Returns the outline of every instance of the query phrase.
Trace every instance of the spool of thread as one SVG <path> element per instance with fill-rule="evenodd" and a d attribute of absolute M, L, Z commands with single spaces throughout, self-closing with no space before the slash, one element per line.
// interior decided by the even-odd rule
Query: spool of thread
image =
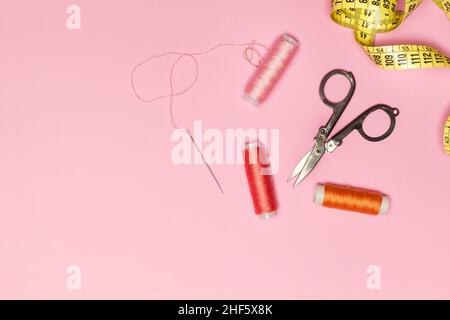
<path fill-rule="evenodd" d="M 244 99 L 248 101 L 253 105 L 258 106 L 266 100 L 278 82 L 293 58 L 299 47 L 298 41 L 292 36 L 288 34 L 284 34 L 277 38 L 263 59 L 245 87 L 245 92 Z"/>
<path fill-rule="evenodd" d="M 266 156 L 264 148 L 259 142 L 254 142 L 245 144 L 244 153 L 244 161 L 246 174 L 251 195 L 254 207 L 255 214 L 261 218 L 266 219 L 276 216 L 278 207 L 272 175 L 270 173 L 270 163 L 266 163 Z"/>
<path fill-rule="evenodd" d="M 389 207 L 389 198 L 381 193 L 380 192 L 332 184 L 318 184 L 316 187 L 314 202 L 325 207 L 363 213 L 371 215 L 383 215 L 387 214 Z"/>
<path fill-rule="evenodd" d="M 447 154 L 450 155 L 450 115 L 447 119 L 446 123 L 444 127 L 444 148 Z"/>

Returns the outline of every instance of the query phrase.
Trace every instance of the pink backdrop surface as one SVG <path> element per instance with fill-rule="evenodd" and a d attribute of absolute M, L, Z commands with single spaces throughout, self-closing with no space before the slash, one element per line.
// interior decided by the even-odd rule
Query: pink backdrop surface
<path fill-rule="evenodd" d="M 0 9 L 2 49 L 0 53 L 0 298 L 52 298 L 71 299 L 120 298 L 157 299 L 222 298 L 251 299 L 356 298 L 370 299 L 395 298 L 450 298 L 450 157 L 443 152 L 442 131 L 445 117 L 450 113 L 450 70 L 386 71 L 376 68 L 354 41 L 352 31 L 334 24 L 329 17 L 329 1 L 284 0 L 98 1 L 77 0 L 75 4 L 81 8 L 81 30 L 66 29 L 68 1 L 1 1 Z M 202 120 L 205 128 L 260 128 L 280 130 L 280 170 L 274 177 L 280 204 L 279 217 L 261 222 L 254 213 L 242 165 L 212 165 L 226 193 L 220 193 L 203 165 L 174 165 L 170 157 L 173 146 L 167 99 L 146 105 L 135 98 L 130 87 L 130 72 L 134 64 L 148 56 L 172 50 L 202 51 L 218 43 L 258 41 L 269 45 L 282 32 L 290 32 L 300 40 L 300 50 L 279 86 L 261 108 L 253 108 L 240 97 L 253 68 L 243 60 L 241 48 L 224 48 L 199 59 L 200 74 L 197 85 L 186 95 L 176 98 L 174 110 L 180 123 L 191 128 L 194 120 Z M 358 89 L 337 127 L 341 126 L 371 105 L 383 102 L 401 109 L 394 135 L 380 144 L 369 143 L 353 133 L 334 154 L 325 156 L 321 164 L 297 190 L 285 182 L 298 160 L 311 146 L 316 129 L 327 121 L 331 113 L 319 99 L 318 86 L 324 74 L 335 67 L 353 71 Z M 388 216 L 375 217 L 326 209 L 312 203 L 314 188 L 317 182 L 332 182 L 384 191 L 393 201 Z M 426 1 L 403 25 L 391 33 L 378 36 L 377 41 L 384 44 L 413 43 L 433 45 L 449 56 L 449 20 L 431 1 Z M 161 94 L 168 90 L 168 66 L 154 63 L 138 76 L 143 95 Z M 68 265 L 81 267 L 81 290 L 69 290 L 66 286 Z M 381 269 L 381 290 L 368 290 L 366 268 L 375 264 Z M 192 75 L 187 64 L 185 72 L 178 73 L 178 84 Z"/>

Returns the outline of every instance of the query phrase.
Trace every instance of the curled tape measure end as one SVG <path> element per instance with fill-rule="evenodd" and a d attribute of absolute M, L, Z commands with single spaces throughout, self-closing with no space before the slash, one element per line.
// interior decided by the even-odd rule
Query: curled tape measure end
<path fill-rule="evenodd" d="M 416 69 L 437 68 L 442 67 L 446 68 L 450 67 L 450 59 L 436 49 L 429 46 L 410 44 L 379 46 L 374 44 L 375 40 L 376 34 L 388 32 L 397 28 L 422 2 L 422 0 L 405 0 L 405 11 L 397 10 L 397 0 L 370 1 L 364 0 L 333 0 L 331 17 L 333 21 L 340 25 L 354 30 L 354 36 L 357 42 L 363 49 L 374 63 L 379 67 L 386 70 L 401 70 Z M 450 0 L 433 0 L 445 14 L 450 17 Z"/>
<path fill-rule="evenodd" d="M 444 148 L 447 154 L 450 155 L 450 117 L 449 115 L 445 124 L 444 129 L 443 142 L 444 140 Z"/>

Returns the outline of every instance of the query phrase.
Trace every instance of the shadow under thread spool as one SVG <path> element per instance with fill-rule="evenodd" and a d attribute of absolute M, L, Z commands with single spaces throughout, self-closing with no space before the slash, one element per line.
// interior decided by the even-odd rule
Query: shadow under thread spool
<path fill-rule="evenodd" d="M 253 105 L 258 106 L 265 101 L 276 85 L 292 60 L 299 47 L 298 40 L 288 34 L 284 34 L 277 38 L 263 59 L 245 87 L 245 92 L 244 99 L 248 101 Z"/>
<path fill-rule="evenodd" d="M 267 160 L 264 147 L 258 142 L 254 142 L 245 144 L 244 153 L 244 157 L 245 169 L 250 191 L 254 206 L 255 214 L 264 219 L 270 218 L 276 216 L 278 207 L 274 185 L 273 178 L 270 172 L 270 164 Z"/>
<path fill-rule="evenodd" d="M 446 123 L 444 127 L 444 148 L 447 154 L 450 155 L 450 115 L 447 119 Z"/>
<path fill-rule="evenodd" d="M 350 211 L 363 213 L 371 215 L 385 215 L 388 211 L 390 202 L 388 197 L 380 192 L 351 187 L 332 184 L 318 184 L 316 187 L 314 201 L 315 203 L 326 207 Z"/>

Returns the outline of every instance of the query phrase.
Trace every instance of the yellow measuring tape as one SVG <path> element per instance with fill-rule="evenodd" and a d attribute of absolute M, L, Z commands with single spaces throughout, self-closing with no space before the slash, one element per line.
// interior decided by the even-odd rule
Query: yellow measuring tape
<path fill-rule="evenodd" d="M 444 127 L 444 147 L 447 154 L 450 155 L 450 116 L 449 116 Z"/>
<path fill-rule="evenodd" d="M 432 47 L 412 44 L 402 45 L 376 46 L 374 44 L 376 34 L 392 31 L 400 25 L 422 2 L 422 0 L 405 0 L 405 7 L 404 11 L 397 11 L 397 0 L 331 0 L 331 5 L 332 11 L 331 16 L 334 21 L 342 26 L 353 29 L 356 41 L 358 42 L 375 64 L 384 69 L 396 70 L 446 67 L 450 67 L 450 59 Z M 433 0 L 446 14 L 450 20 L 450 0 Z"/>

